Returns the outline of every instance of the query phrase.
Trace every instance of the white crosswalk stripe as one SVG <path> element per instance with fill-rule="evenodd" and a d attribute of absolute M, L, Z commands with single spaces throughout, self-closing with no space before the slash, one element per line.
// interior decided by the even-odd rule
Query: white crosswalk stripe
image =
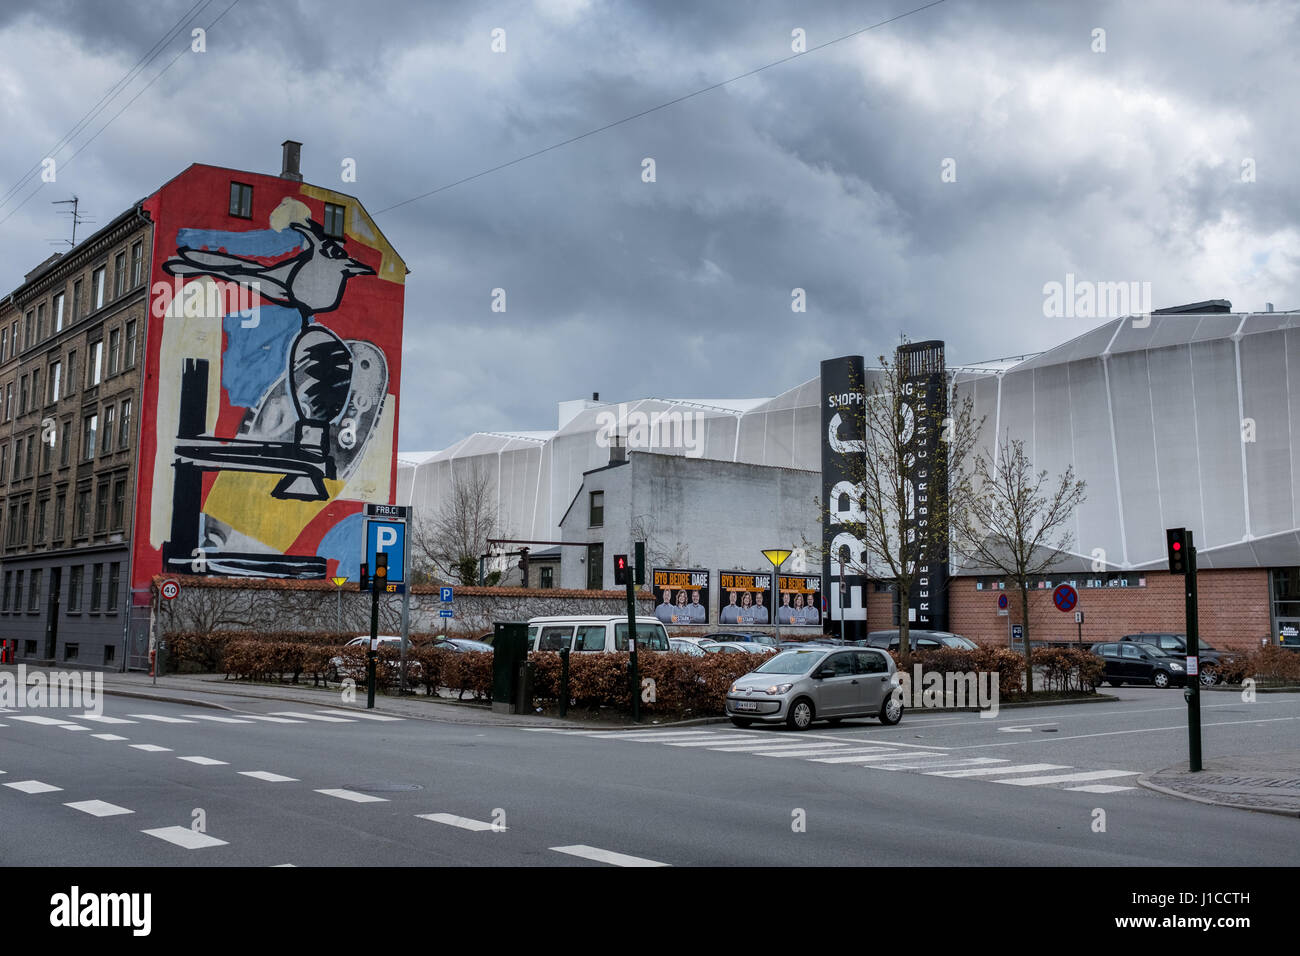
<path fill-rule="evenodd" d="M 185 724 L 194 723 L 192 719 L 180 718 L 164 715 L 148 714 L 130 714 L 129 717 L 169 724 Z"/>
<path fill-rule="evenodd" d="M 228 762 L 202 756 L 184 756 L 177 759 L 198 765 L 207 766 L 227 766 Z"/>
<path fill-rule="evenodd" d="M 1024 778 L 999 779 L 992 782 L 1017 786 L 1032 786 L 1044 784 L 1093 781 L 1128 776 L 1137 776 L 1140 772 L 1116 770 L 1096 770 L 1057 775 L 1039 776 Z"/>
<path fill-rule="evenodd" d="M 416 814 L 417 818 L 423 819 L 477 832 L 493 831 L 502 832 L 508 829 L 503 825 L 499 826 L 495 824 L 446 813 L 432 813 L 428 814 Z"/>
<path fill-rule="evenodd" d="M 1072 791 L 1094 793 L 1110 793 L 1136 789 L 1136 787 L 1099 784 L 1074 787 L 1067 787 L 1066 790 Z"/>
<path fill-rule="evenodd" d="M 344 722 L 353 722 L 354 718 L 331 716 L 324 714 L 318 714 L 302 712 L 273 712 L 274 716 L 297 718 L 310 721 L 337 723 Z"/>
<path fill-rule="evenodd" d="M 187 827 L 177 826 L 167 827 L 140 831 L 143 833 L 163 840 L 186 849 L 195 849 L 227 845 L 227 842 L 193 830 Z"/>
<path fill-rule="evenodd" d="M 61 791 L 62 788 L 48 784 L 35 780 L 28 780 L 3 784 L 4 786 L 27 794 L 34 794 Z"/>
<path fill-rule="evenodd" d="M 930 772 L 926 775 L 945 777 L 974 777 L 992 775 L 1004 775 L 1009 773 L 1032 772 L 1040 772 L 1050 770 L 1059 770 L 1070 769 L 1066 766 L 1042 763 L 1011 766 L 960 770 L 943 770 Z"/>
<path fill-rule="evenodd" d="M 381 802 L 388 802 L 386 798 L 379 797 L 346 789 L 338 788 L 332 789 L 318 789 L 314 792 L 358 803 Z"/>
<path fill-rule="evenodd" d="M 301 782 L 296 778 L 285 776 L 266 771 L 239 771 L 238 774 L 267 782 L 279 783 L 280 782 Z"/>
<path fill-rule="evenodd" d="M 566 846 L 549 848 L 553 851 L 608 864 L 623 867 L 663 867 L 669 864 L 614 852 L 584 845 Z"/>
<path fill-rule="evenodd" d="M 878 764 L 872 769 L 880 769 L 890 771 L 901 771 L 922 770 L 934 767 L 969 767 L 975 765 L 1000 764 L 1010 762 L 1004 759 L 994 758 L 956 758 L 946 756 L 937 760 L 929 760 L 919 763 L 914 760 Z"/>
<path fill-rule="evenodd" d="M 400 717 L 349 710 L 334 709 L 320 710 L 320 714 L 340 716 L 387 722 L 404 720 L 405 718 Z"/>
<path fill-rule="evenodd" d="M 245 716 L 250 720 L 286 724 L 295 724 L 306 723 L 307 721 L 277 716 L 254 714 L 246 714 Z"/>
<path fill-rule="evenodd" d="M 245 719 L 212 715 L 194 715 L 196 719 L 228 724 L 245 724 L 252 723 L 252 721 Z"/>
<path fill-rule="evenodd" d="M 44 726 L 60 726 L 64 724 L 70 724 L 75 722 L 65 718 L 54 718 L 37 715 L 20 715 L 9 718 L 13 720 Z"/>
<path fill-rule="evenodd" d="M 134 811 L 103 801 L 95 799 L 83 801 L 65 803 L 64 805 L 96 817 L 102 817 L 134 813 Z"/>
<path fill-rule="evenodd" d="M 100 714 L 95 714 L 85 713 L 77 716 L 77 720 L 116 725 L 125 724 L 133 724 L 138 723 L 137 721 Z"/>

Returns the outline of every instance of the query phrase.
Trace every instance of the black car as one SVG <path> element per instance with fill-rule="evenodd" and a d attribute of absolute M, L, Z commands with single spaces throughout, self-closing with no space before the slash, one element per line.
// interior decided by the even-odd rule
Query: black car
<path fill-rule="evenodd" d="M 1103 679 L 1113 687 L 1118 687 L 1125 683 L 1136 684 L 1151 684 L 1160 688 L 1186 685 L 1187 677 L 1183 661 L 1162 651 L 1156 646 L 1133 641 L 1092 644 L 1090 649 L 1093 654 L 1101 658 L 1104 663 Z"/>
<path fill-rule="evenodd" d="M 1168 655 L 1186 659 L 1186 639 L 1184 634 L 1156 632 L 1125 635 L 1119 639 L 1123 642 L 1136 642 L 1154 646 Z M 1212 686 L 1220 681 L 1221 677 L 1220 667 L 1232 660 L 1231 656 L 1215 649 L 1203 641 L 1198 641 L 1199 680 L 1203 686 Z"/>

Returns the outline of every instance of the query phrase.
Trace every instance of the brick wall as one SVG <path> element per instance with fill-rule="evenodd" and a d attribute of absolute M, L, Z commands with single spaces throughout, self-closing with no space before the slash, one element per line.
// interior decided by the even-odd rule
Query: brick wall
<path fill-rule="evenodd" d="M 1079 589 L 1079 609 L 1084 611 L 1083 640 L 1085 644 L 1114 639 L 1129 633 L 1152 631 L 1185 632 L 1184 579 L 1162 571 L 1146 573 L 1146 588 Z M 1267 571 L 1262 569 L 1204 570 L 1198 574 L 1200 638 L 1216 648 L 1248 649 L 1257 647 L 1271 629 Z M 1010 599 L 1012 624 L 1020 621 L 1014 592 L 976 591 L 975 578 L 957 577 L 950 582 L 950 629 L 983 644 L 1007 645 L 1009 618 L 997 616 L 996 602 L 998 593 L 1006 593 Z M 1030 593 L 1030 636 L 1036 640 L 1075 640 L 1078 635 L 1073 613 L 1062 613 L 1053 606 L 1051 590 L 1041 589 Z M 873 630 L 877 621 L 890 620 L 887 601 L 878 615 L 874 602 L 868 609 Z"/>

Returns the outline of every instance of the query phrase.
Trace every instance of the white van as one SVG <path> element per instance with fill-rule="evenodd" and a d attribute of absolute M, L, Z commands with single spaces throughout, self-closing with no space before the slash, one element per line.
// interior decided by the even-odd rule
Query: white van
<path fill-rule="evenodd" d="M 560 616 L 531 618 L 528 623 L 528 650 L 557 651 L 567 647 L 573 652 L 628 652 L 628 616 L 597 616 Z M 663 624 L 653 617 L 636 617 L 637 651 L 666 651 L 670 650 L 669 639 Z"/>

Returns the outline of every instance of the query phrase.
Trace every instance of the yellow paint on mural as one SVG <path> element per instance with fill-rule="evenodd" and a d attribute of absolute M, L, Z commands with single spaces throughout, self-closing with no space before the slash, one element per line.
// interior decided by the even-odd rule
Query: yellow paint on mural
<path fill-rule="evenodd" d="M 287 553 L 304 528 L 337 497 L 344 484 L 341 480 L 324 480 L 330 499 L 326 501 L 304 501 L 271 498 L 271 492 L 283 477 L 277 474 L 223 472 L 216 478 L 203 506 L 203 512 L 282 554 Z"/>
<path fill-rule="evenodd" d="M 355 198 L 332 190 L 304 184 L 302 188 L 302 193 L 315 199 L 346 206 L 347 214 L 344 231 L 347 237 L 381 252 L 382 258 L 377 278 L 404 285 L 407 272 L 404 262 Z"/>

